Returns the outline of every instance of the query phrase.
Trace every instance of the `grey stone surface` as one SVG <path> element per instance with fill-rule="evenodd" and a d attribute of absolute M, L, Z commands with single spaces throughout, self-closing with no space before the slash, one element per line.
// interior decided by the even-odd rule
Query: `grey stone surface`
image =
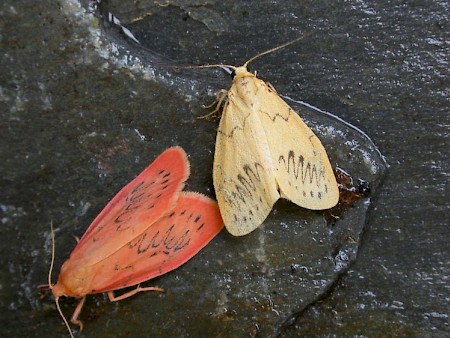
<path fill-rule="evenodd" d="M 174 69 L 172 64 L 242 63 L 250 56 L 309 32 L 305 39 L 288 48 L 255 61 L 251 68 L 276 87 L 279 92 L 329 111 L 363 129 L 386 156 L 390 167 L 383 182 L 384 164 L 371 141 L 338 120 L 297 103 L 291 103 L 322 139 L 334 164 L 371 183 L 372 194 L 352 207 L 334 227 L 324 224 L 322 214 L 304 210 L 284 201 L 278 203 L 262 229 L 238 240 L 223 232 L 185 267 L 148 283 L 166 288 L 165 294 L 144 294 L 111 305 L 103 295 L 90 296 L 81 316 L 87 327 L 80 335 L 96 337 L 155 336 L 266 336 L 281 332 L 282 336 L 448 336 L 449 262 L 447 221 L 449 96 L 448 75 L 448 3 L 438 1 L 373 3 L 358 1 L 279 2 L 221 1 L 169 1 L 164 3 L 104 2 L 98 10 L 78 1 L 4 2 L 1 8 L 1 112 L 2 196 L 0 202 L 2 216 L 1 275 L 1 336 L 42 336 L 67 335 L 50 297 L 40 299 L 35 286 L 45 283 L 49 259 L 49 222 L 56 224 L 57 268 L 76 244 L 71 235 L 82 235 L 88 224 L 115 192 L 148 164 L 161 150 L 178 143 L 189 153 L 193 171 L 186 187 L 213 196 L 211 177 L 212 157 L 217 121 L 199 121 L 195 117 L 204 114 L 199 104 L 211 101 L 217 89 L 229 87 L 230 80 L 219 70 Z M 112 11 L 143 45 L 133 44 L 120 30 L 99 19 L 98 12 Z M 69 316 L 77 301 L 64 298 L 61 305 Z M 299 316 L 296 321 L 284 322 L 291 313 Z"/>

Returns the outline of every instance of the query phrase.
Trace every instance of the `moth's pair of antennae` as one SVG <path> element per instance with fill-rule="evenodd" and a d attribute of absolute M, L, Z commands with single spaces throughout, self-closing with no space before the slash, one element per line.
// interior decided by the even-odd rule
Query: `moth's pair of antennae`
<path fill-rule="evenodd" d="M 295 39 L 283 44 L 268 50 L 260 53 L 252 57 L 244 63 L 242 67 L 247 67 L 249 63 L 260 57 L 265 55 L 271 53 L 288 46 L 297 42 L 303 39 L 311 33 L 306 33 L 301 36 Z M 235 71 L 238 67 L 232 65 L 222 64 L 212 64 L 210 65 L 192 66 L 182 67 L 179 68 L 215 68 L 219 67 L 230 73 L 232 73 L 228 70 L 231 69 Z"/>

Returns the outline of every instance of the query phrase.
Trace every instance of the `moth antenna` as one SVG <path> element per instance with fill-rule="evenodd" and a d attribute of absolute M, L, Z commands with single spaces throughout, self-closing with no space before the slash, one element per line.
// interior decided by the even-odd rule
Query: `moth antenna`
<path fill-rule="evenodd" d="M 55 252 L 55 242 L 54 233 L 53 224 L 52 220 L 50 224 L 51 230 L 52 248 L 51 262 L 50 265 L 48 276 L 48 285 L 51 290 L 52 288 L 51 277 L 54 264 Z"/>
<path fill-rule="evenodd" d="M 55 254 L 55 239 L 53 226 L 53 222 L 51 222 L 50 225 L 51 229 L 52 249 L 51 261 L 48 276 L 48 285 L 50 289 L 53 289 L 53 286 L 51 280 L 52 271 L 54 266 Z M 59 297 L 55 297 L 55 302 L 57 309 L 65 324 L 69 332 L 71 338 L 74 338 L 71 328 L 60 307 L 59 302 Z"/>
<path fill-rule="evenodd" d="M 254 56 L 244 63 L 243 67 L 247 67 L 249 63 L 262 56 L 273 52 L 288 46 L 300 40 L 301 40 L 310 34 L 311 33 L 306 33 L 299 37 L 284 44 L 280 45 L 276 47 L 260 53 Z"/>
<path fill-rule="evenodd" d="M 203 65 L 193 66 L 189 66 L 175 67 L 178 68 L 188 69 L 207 68 L 221 68 L 223 69 L 230 74 L 231 74 L 231 71 L 228 69 L 236 70 L 237 67 L 231 65 L 219 64 L 212 64 L 208 65 Z"/>
<path fill-rule="evenodd" d="M 72 330 L 60 307 L 59 302 L 59 297 L 55 297 L 55 301 L 57 309 L 65 324 L 69 332 L 70 337 L 73 338 L 74 338 L 74 336 L 72 332 Z"/>

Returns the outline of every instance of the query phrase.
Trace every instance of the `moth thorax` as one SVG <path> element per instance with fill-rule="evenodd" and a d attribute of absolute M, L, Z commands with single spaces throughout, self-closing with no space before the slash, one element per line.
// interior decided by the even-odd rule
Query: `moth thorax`
<path fill-rule="evenodd" d="M 89 291 L 90 278 L 86 278 L 91 275 L 83 265 L 78 262 L 78 264 L 70 264 L 73 263 L 69 260 L 64 263 L 62 267 L 59 275 L 57 284 L 52 287 L 52 291 L 56 298 L 63 295 L 70 297 L 80 297 L 86 295 Z"/>
<path fill-rule="evenodd" d="M 255 100 L 260 86 L 261 80 L 257 79 L 255 75 L 245 70 L 245 72 L 240 73 L 240 77 L 236 76 L 233 81 L 233 85 L 230 91 L 233 92 L 233 88 L 235 90 L 238 97 L 242 100 L 241 104 L 245 104 L 247 106 L 254 100 Z"/>

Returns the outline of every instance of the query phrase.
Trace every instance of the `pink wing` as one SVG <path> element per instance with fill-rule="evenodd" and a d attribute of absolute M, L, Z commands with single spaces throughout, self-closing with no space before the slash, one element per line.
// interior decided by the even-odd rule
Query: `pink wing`
<path fill-rule="evenodd" d="M 93 293 L 119 289 L 137 284 L 163 274 L 179 267 L 195 255 L 219 233 L 223 227 L 223 222 L 216 202 L 200 194 L 189 192 L 181 194 L 173 211 L 168 215 L 162 218 L 143 233 L 125 245 L 111 256 L 101 261 L 94 267 L 95 277 L 91 283 L 91 292 Z"/>
<path fill-rule="evenodd" d="M 84 264 L 93 265 L 106 259 L 146 230 L 161 218 L 171 212 L 189 174 L 189 163 L 183 149 L 179 147 L 173 147 L 166 150 L 159 156 L 140 174 L 123 188 L 105 207 L 89 227 L 71 254 L 70 259 L 75 260 L 82 259 Z"/>

